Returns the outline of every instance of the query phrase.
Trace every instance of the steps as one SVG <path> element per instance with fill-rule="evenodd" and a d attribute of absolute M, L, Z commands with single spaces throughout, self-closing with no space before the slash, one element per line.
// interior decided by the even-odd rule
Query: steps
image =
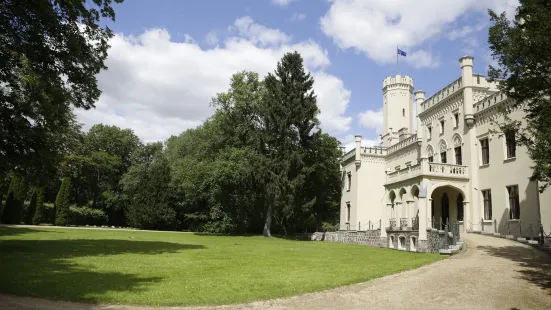
<path fill-rule="evenodd" d="M 457 244 L 455 245 L 450 245 L 449 244 L 448 249 L 440 249 L 439 252 L 442 255 L 452 255 L 458 253 L 465 246 L 463 242 L 457 242 Z"/>

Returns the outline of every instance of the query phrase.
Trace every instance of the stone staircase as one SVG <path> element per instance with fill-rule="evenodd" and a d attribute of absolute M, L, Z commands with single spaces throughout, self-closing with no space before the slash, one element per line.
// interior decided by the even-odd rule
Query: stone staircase
<path fill-rule="evenodd" d="M 448 249 L 440 249 L 439 252 L 442 255 L 452 255 L 457 253 L 461 251 L 466 245 L 462 241 L 458 241 L 455 245 L 448 245 Z"/>

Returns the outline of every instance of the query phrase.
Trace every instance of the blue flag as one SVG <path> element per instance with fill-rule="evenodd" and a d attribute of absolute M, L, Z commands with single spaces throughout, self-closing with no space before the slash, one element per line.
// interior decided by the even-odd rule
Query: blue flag
<path fill-rule="evenodd" d="M 406 52 L 402 50 L 401 51 L 398 47 L 397 52 L 397 54 L 405 57 L 406 56 Z"/>

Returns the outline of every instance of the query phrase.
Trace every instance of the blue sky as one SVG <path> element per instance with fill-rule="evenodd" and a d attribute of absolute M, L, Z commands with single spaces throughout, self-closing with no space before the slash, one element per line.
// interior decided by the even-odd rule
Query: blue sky
<path fill-rule="evenodd" d="M 416 89 L 423 89 L 430 95 L 460 76 L 458 59 L 467 53 L 475 57 L 475 73 L 486 74 L 491 59 L 487 41 L 489 22 L 487 8 L 512 13 L 517 0 L 464 0 L 458 1 L 436 0 L 236 0 L 232 1 L 214 0 L 162 0 L 129 0 L 115 6 L 116 22 L 108 24 L 116 34 L 112 40 L 107 63 L 109 70 L 102 72 L 98 79 L 103 93 L 94 111 L 76 111 L 85 128 L 101 122 L 133 129 L 145 141 L 162 140 L 198 125 L 211 114 L 210 97 L 227 90 L 231 74 L 241 70 L 254 70 L 262 76 L 273 69 L 284 52 L 297 50 L 303 55 L 307 69 L 313 73 L 323 129 L 350 146 L 355 134 L 362 134 L 366 144 L 374 144 L 382 123 L 382 80 L 387 76 L 396 74 L 396 45 L 409 54 L 400 58 L 400 72 L 413 77 Z"/>

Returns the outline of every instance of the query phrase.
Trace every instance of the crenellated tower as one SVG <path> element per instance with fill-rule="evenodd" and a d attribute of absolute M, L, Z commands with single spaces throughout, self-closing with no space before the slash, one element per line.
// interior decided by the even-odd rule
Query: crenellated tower
<path fill-rule="evenodd" d="M 388 77 L 384 79 L 383 84 L 384 118 L 384 124 L 382 140 L 382 145 L 387 147 L 394 144 L 400 140 L 409 136 L 413 131 L 413 121 L 412 108 L 414 84 L 412 77 L 397 75 L 394 77 Z"/>

